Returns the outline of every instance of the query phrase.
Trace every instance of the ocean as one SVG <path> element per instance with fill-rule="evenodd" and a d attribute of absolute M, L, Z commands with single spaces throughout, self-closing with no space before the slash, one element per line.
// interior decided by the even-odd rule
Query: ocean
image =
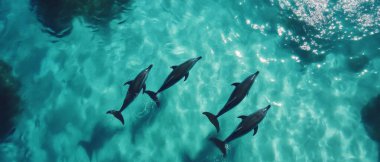
<path fill-rule="evenodd" d="M 292 162 L 380 162 L 380 150 L 380 1 L 374 0 L 198 0 L 191 1 L 161 0 L 150 1 L 141 0 L 0 0 L 0 79 L 1 109 L 0 162 L 84 162 L 88 161 L 109 162 L 127 161 L 140 162 L 215 162 L 219 161 Z M 140 93 L 132 103 L 122 112 L 125 124 L 106 112 L 112 109 L 120 109 L 129 86 L 124 83 L 135 78 L 143 69 L 153 64 L 146 81 L 146 90 L 157 91 L 168 75 L 174 70 L 169 67 L 179 65 L 190 58 L 202 57 L 190 71 L 186 81 L 182 80 L 158 95 L 161 104 L 158 108 L 147 94 Z M 238 116 L 251 114 L 268 105 L 272 106 L 253 137 L 253 131 L 228 143 L 227 155 L 223 157 L 222 153 L 208 138 L 215 137 L 223 140 L 234 131 L 241 121 Z M 256 71 L 260 71 L 248 94 L 239 104 L 219 118 L 220 126 L 219 133 L 202 112 L 216 113 L 221 110 L 235 88 L 231 83 L 239 83 Z"/>

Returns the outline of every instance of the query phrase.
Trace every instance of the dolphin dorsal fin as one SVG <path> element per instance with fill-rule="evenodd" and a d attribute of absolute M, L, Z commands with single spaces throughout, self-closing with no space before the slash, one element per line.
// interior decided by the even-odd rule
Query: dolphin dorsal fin
<path fill-rule="evenodd" d="M 189 72 L 185 74 L 184 79 L 185 77 L 184 81 L 186 81 L 189 75 Z"/>
<path fill-rule="evenodd" d="M 173 65 L 175 66 L 171 66 L 171 67 L 173 70 L 177 68 L 179 66 Z"/>
<path fill-rule="evenodd" d="M 237 118 L 241 118 L 243 121 L 247 116 L 246 115 L 242 115 Z"/>
<path fill-rule="evenodd" d="M 126 85 L 132 85 L 130 84 L 134 81 L 130 80 L 132 81 L 129 81 L 123 84 Z"/>
<path fill-rule="evenodd" d="M 236 83 L 233 83 L 230 85 L 237 86 L 241 83 L 234 82 Z"/>
<path fill-rule="evenodd" d="M 253 136 L 255 136 L 256 132 L 257 134 L 258 128 L 258 124 L 255 128 L 254 126 L 254 131 Z"/>

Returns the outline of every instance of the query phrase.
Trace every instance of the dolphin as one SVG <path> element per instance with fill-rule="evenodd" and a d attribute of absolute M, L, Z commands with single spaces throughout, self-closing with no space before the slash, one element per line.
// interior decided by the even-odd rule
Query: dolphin
<path fill-rule="evenodd" d="M 209 112 L 203 112 L 202 114 L 206 115 L 207 117 L 210 121 L 216 128 L 216 129 L 218 133 L 220 129 L 218 120 L 217 119 L 217 118 L 230 110 L 241 102 L 245 97 L 248 93 L 255 80 L 259 73 L 259 71 L 258 71 L 253 74 L 249 75 L 242 83 L 233 83 L 232 85 L 236 87 L 230 96 L 227 102 L 221 110 L 219 111 L 217 115 L 215 115 Z"/>
<path fill-rule="evenodd" d="M 259 110 L 248 116 L 244 115 L 237 117 L 242 119 L 242 120 L 235 130 L 223 141 L 220 140 L 214 137 L 210 138 L 211 141 L 220 149 L 224 157 L 226 154 L 226 144 L 233 140 L 238 138 L 246 134 L 253 129 L 254 131 L 253 136 L 257 133 L 258 129 L 258 124 L 263 120 L 266 115 L 267 111 L 270 109 L 271 105 L 269 105 Z"/>
<path fill-rule="evenodd" d="M 135 78 L 134 80 L 131 80 L 123 84 L 125 85 L 129 85 L 129 89 L 128 90 L 122 106 L 121 106 L 120 110 L 111 110 L 107 111 L 107 114 L 111 114 L 121 121 L 121 122 L 124 126 L 124 119 L 121 113 L 133 100 L 137 97 L 142 89 L 144 94 L 146 91 L 146 86 L 145 82 L 147 79 L 149 73 L 153 65 L 151 65 L 145 69 L 138 74 Z"/>
<path fill-rule="evenodd" d="M 185 78 L 184 81 L 186 81 L 189 75 L 189 71 L 190 71 L 197 61 L 198 61 L 202 58 L 201 56 L 199 57 L 190 59 L 179 65 L 175 66 L 171 66 L 172 70 L 173 69 L 171 73 L 169 74 L 162 85 L 157 92 L 155 92 L 147 90 L 146 92 L 155 102 L 158 107 L 160 106 L 160 103 L 157 97 L 157 94 L 167 89 L 172 86 L 176 83 L 183 78 Z"/>

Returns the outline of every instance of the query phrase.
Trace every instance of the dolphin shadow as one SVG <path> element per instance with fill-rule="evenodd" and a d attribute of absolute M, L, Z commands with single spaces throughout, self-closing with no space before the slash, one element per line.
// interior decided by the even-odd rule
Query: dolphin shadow
<path fill-rule="evenodd" d="M 10 136 L 14 133 L 17 117 L 22 111 L 21 106 L 22 102 L 20 97 L 18 93 L 21 86 L 20 81 L 12 75 L 13 70 L 11 66 L 4 61 L 0 60 L 0 143 L 7 141 Z"/>
<path fill-rule="evenodd" d="M 377 96 L 369 101 L 366 106 L 363 107 L 361 111 L 361 116 L 364 127 L 369 137 L 376 142 L 377 142 L 378 148 L 378 161 L 380 162 L 380 116 L 379 118 L 380 110 L 380 94 L 377 95 Z"/>
<path fill-rule="evenodd" d="M 107 123 L 101 122 L 97 122 L 94 128 L 93 129 L 90 139 L 91 140 L 83 140 L 79 142 L 79 145 L 83 147 L 87 154 L 90 160 L 91 161 L 94 153 L 102 148 L 105 144 L 107 142 L 116 134 L 119 132 L 120 132 L 124 129 L 120 128 L 110 127 Z"/>
<path fill-rule="evenodd" d="M 211 133 L 202 141 L 203 145 L 201 150 L 197 152 L 197 154 L 193 157 L 191 157 L 188 153 L 184 152 L 182 154 L 182 161 L 185 162 L 208 162 L 223 161 L 223 159 L 234 159 L 234 158 L 236 154 L 236 148 L 234 147 L 228 150 L 228 154 L 227 157 L 223 157 L 223 156 L 219 151 L 215 145 L 209 140 L 212 137 L 214 137 L 218 134 L 213 133 Z"/>
<path fill-rule="evenodd" d="M 137 139 L 143 132 L 145 130 L 150 127 L 160 113 L 164 111 L 166 107 L 166 100 L 164 96 L 162 95 L 160 98 L 161 106 L 159 107 L 158 108 L 154 102 L 150 102 L 144 109 L 139 116 L 131 125 L 131 143 L 134 144 L 135 144 Z"/>

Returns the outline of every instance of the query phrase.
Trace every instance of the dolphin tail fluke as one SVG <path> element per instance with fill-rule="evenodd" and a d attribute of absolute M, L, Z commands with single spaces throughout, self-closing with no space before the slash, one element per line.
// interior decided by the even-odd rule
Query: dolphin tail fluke
<path fill-rule="evenodd" d="M 81 145 L 86 152 L 91 162 L 93 151 L 93 150 L 91 146 L 91 143 L 86 141 L 81 141 L 80 140 L 79 145 Z"/>
<path fill-rule="evenodd" d="M 210 138 L 210 139 L 219 149 L 223 154 L 224 158 L 226 155 L 226 146 L 225 142 L 218 139 L 214 137 Z"/>
<path fill-rule="evenodd" d="M 124 119 L 120 111 L 112 110 L 108 111 L 107 110 L 107 114 L 111 114 L 115 117 L 124 125 Z"/>
<path fill-rule="evenodd" d="M 147 90 L 145 93 L 147 93 L 152 100 L 156 103 L 157 107 L 161 106 L 160 105 L 160 103 L 157 96 L 157 93 L 156 93 L 152 91 Z"/>
<path fill-rule="evenodd" d="M 217 116 L 216 116 L 211 113 L 207 112 L 206 112 L 201 113 L 207 116 L 207 117 L 210 121 L 215 127 L 217 131 L 218 133 L 220 129 L 218 119 L 217 121 Z"/>

